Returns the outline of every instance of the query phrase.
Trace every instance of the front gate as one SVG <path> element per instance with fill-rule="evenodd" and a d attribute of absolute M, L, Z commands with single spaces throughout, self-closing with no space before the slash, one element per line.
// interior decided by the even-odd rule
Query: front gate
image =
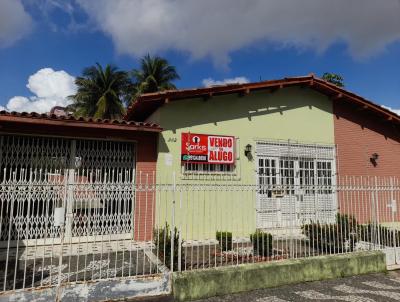
<path fill-rule="evenodd" d="M 0 149 L 0 291 L 56 285 L 63 282 L 84 281 L 151 273 L 153 270 L 144 256 L 146 243 L 141 244 L 134 241 L 135 199 L 135 143 L 127 142 L 7 135 L 2 134 Z M 128 258 L 129 265 L 125 265 Z"/>

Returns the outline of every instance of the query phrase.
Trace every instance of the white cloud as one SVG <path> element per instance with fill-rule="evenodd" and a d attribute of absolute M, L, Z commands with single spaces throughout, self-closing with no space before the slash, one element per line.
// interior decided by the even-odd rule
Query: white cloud
<path fill-rule="evenodd" d="M 229 53 L 260 41 L 272 42 L 272 45 L 311 49 L 320 53 L 336 42 L 341 41 L 347 43 L 350 53 L 355 57 L 369 56 L 384 50 L 387 45 L 400 39 L 400 0 L 394 0 L 338 0 L 332 1 L 310 0 L 217 0 L 186 1 L 166 0 L 97 0 L 76 0 L 89 16 L 94 25 L 112 38 L 118 52 L 140 56 L 144 54 L 170 50 L 185 51 L 194 59 L 211 56 L 217 65 L 225 66 L 230 62 Z"/>
<path fill-rule="evenodd" d="M 390 107 L 382 105 L 382 107 L 391 111 L 395 113 L 400 116 L 400 109 L 394 109 Z"/>
<path fill-rule="evenodd" d="M 40 98 L 48 98 L 57 97 L 64 98 L 69 95 L 73 94 L 75 90 L 75 86 L 74 82 L 75 78 L 63 70 L 55 71 L 51 68 L 43 68 L 38 71 L 34 74 L 29 77 L 27 87 L 36 95 Z"/>
<path fill-rule="evenodd" d="M 247 78 L 242 76 L 242 77 L 229 78 L 222 80 L 215 80 L 211 78 L 207 78 L 202 80 L 202 82 L 203 86 L 207 87 L 219 85 L 233 84 L 237 84 L 248 83 L 251 81 Z"/>
<path fill-rule="evenodd" d="M 27 87 L 34 95 L 29 97 L 19 96 L 12 97 L 7 103 L 6 108 L 8 111 L 31 112 L 36 112 L 40 113 L 49 112 L 52 107 L 57 106 L 66 106 L 72 102 L 66 98 L 76 92 L 76 87 L 74 82 L 75 78 L 63 70 L 55 71 L 51 68 L 43 68 L 38 71 L 29 77 Z"/>
<path fill-rule="evenodd" d="M 32 20 L 29 14 L 27 14 L 20 0 L 0 0 L 0 47 L 6 47 L 11 45 L 29 33 L 32 27 Z"/>

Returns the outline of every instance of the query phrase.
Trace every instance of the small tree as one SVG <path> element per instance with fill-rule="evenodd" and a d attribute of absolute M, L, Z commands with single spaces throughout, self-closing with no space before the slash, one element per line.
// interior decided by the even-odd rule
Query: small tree
<path fill-rule="evenodd" d="M 354 250 L 354 246 L 358 239 L 357 230 L 358 225 L 354 217 L 344 214 L 337 214 L 336 219 L 336 223 L 332 224 L 322 224 L 319 222 L 307 224 L 302 226 L 302 233 L 307 236 L 311 242 L 310 245 L 322 252 L 329 253 L 338 253 L 352 251 Z"/>
<path fill-rule="evenodd" d="M 344 80 L 342 76 L 334 73 L 330 73 L 326 72 L 322 75 L 322 79 L 335 85 L 339 87 L 344 87 Z"/>
<path fill-rule="evenodd" d="M 386 227 L 380 224 L 368 223 L 368 224 L 359 226 L 358 231 L 360 240 L 368 242 L 374 244 L 386 246 L 393 247 L 399 246 L 400 242 L 400 231 Z"/>
<path fill-rule="evenodd" d="M 156 247 L 156 251 L 160 260 L 171 270 L 171 240 L 172 232 L 167 222 L 164 227 L 154 230 L 153 241 Z M 179 232 L 175 226 L 173 237 L 174 253 L 173 258 L 174 266 L 174 270 L 178 270 L 178 265 L 179 243 Z M 184 258 L 182 254 L 182 258 Z"/>
<path fill-rule="evenodd" d="M 254 255 L 264 256 L 262 257 L 272 256 L 272 249 L 273 245 L 272 244 L 273 238 L 271 234 L 267 233 L 257 230 L 256 232 L 250 235 L 250 239 L 252 243 L 253 247 L 253 251 Z"/>
<path fill-rule="evenodd" d="M 232 241 L 232 232 L 222 231 L 217 231 L 216 234 L 216 238 L 219 242 L 220 248 L 221 246 L 221 251 L 228 251 L 232 250 L 233 246 Z"/>

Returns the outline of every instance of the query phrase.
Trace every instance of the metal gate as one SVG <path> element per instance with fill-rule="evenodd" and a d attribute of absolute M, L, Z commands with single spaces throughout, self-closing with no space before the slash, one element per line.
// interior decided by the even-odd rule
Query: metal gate
<path fill-rule="evenodd" d="M 50 137 L 39 137 L 8 135 L 1 135 L 0 151 L 0 290 L 4 291 L 41 286 L 55 285 L 65 281 L 93 280 L 118 276 L 127 274 L 119 257 L 123 257 L 128 245 L 133 246 L 134 224 L 135 180 L 135 151 L 133 143 L 95 140 L 79 140 Z"/>
<path fill-rule="evenodd" d="M 323 223 L 334 223 L 337 210 L 336 194 L 334 189 L 336 176 L 335 171 L 334 146 L 310 145 L 287 142 L 283 143 L 275 142 L 258 142 L 256 147 L 257 157 L 257 184 L 259 188 L 257 195 L 257 228 L 263 229 L 280 228 L 296 228 L 310 221 L 319 221 Z"/>

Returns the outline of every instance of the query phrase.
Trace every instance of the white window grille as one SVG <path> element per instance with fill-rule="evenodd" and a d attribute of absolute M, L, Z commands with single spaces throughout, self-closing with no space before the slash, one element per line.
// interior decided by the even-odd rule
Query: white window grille
<path fill-rule="evenodd" d="M 332 188 L 335 183 L 336 176 L 335 169 L 335 147 L 327 145 L 294 143 L 290 142 L 260 141 L 256 144 L 258 186 L 257 205 L 258 227 L 263 228 L 282 226 L 297 225 L 312 218 L 314 219 L 317 212 L 318 219 L 324 222 L 334 221 L 337 205 L 336 197 Z"/>

